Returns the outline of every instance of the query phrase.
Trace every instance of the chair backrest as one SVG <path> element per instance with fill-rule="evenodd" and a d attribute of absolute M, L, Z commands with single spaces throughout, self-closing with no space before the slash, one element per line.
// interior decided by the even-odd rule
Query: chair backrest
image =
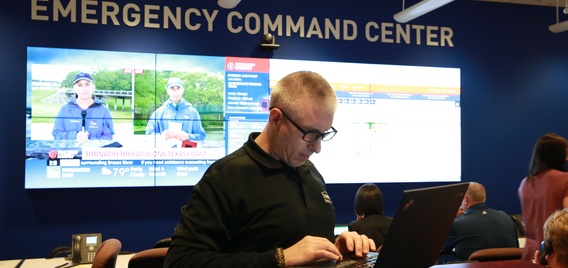
<path fill-rule="evenodd" d="M 468 261 L 476 261 L 483 262 L 488 261 L 511 260 L 521 259 L 522 254 L 523 250 L 522 248 L 489 248 L 476 251 L 469 256 Z"/>
<path fill-rule="evenodd" d="M 517 233 L 518 237 L 525 237 L 525 232 L 526 230 L 524 222 L 521 214 L 514 214 L 510 216 L 513 220 L 515 224 L 517 229 Z"/>
<path fill-rule="evenodd" d="M 167 237 L 159 240 L 154 244 L 153 248 L 169 247 L 171 243 L 171 237 Z"/>
<path fill-rule="evenodd" d="M 128 263 L 128 268 L 163 268 L 165 260 L 165 257 L 167 253 L 168 249 L 167 247 L 160 247 L 156 248 L 152 248 L 138 252 L 131 257 Z"/>
<path fill-rule="evenodd" d="M 62 256 L 66 257 L 71 254 L 72 251 L 70 246 L 59 246 L 55 248 L 51 251 L 51 252 L 47 259 L 51 259 L 55 257 Z"/>
<path fill-rule="evenodd" d="M 92 268 L 115 268 L 117 257 L 121 249 L 122 245 L 119 239 L 111 238 L 104 241 L 99 247 L 96 253 L 92 263 Z"/>

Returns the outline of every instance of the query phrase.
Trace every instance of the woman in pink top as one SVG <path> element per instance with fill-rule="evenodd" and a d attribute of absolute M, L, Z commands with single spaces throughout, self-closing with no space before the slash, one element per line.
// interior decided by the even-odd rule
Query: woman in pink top
<path fill-rule="evenodd" d="M 555 134 L 545 134 L 538 139 L 534 147 L 529 167 L 529 173 L 527 177 L 523 179 L 518 190 L 522 211 L 522 215 L 526 228 L 526 242 L 523 254 L 523 259 L 529 261 L 534 257 L 534 254 L 543 239 L 543 226 L 547 218 L 555 211 L 568 207 L 568 174 L 566 171 L 566 161 L 568 144 L 567 140 L 562 137 Z"/>

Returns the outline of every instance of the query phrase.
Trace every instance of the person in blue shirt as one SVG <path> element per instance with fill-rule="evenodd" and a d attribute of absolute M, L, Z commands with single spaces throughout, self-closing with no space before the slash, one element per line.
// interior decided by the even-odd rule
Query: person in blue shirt
<path fill-rule="evenodd" d="M 454 253 L 457 261 L 466 261 L 472 253 L 478 250 L 489 248 L 519 248 L 516 226 L 513 220 L 509 215 L 502 211 L 489 208 L 486 202 L 486 192 L 484 186 L 475 182 L 470 182 L 457 217 L 454 221 L 449 235 L 442 250 L 442 254 L 450 254 Z"/>
<path fill-rule="evenodd" d="M 184 88 L 182 81 L 178 77 L 173 77 L 168 80 L 167 87 L 167 92 L 170 97 L 164 104 L 153 112 L 146 126 L 146 135 L 157 134 L 161 134 L 167 140 L 175 139 L 181 141 L 187 140 L 194 141 L 203 141 L 206 137 L 206 133 L 202 126 L 200 116 L 197 110 L 188 102 L 183 98 Z"/>
<path fill-rule="evenodd" d="M 100 100 L 95 100 L 93 96 L 95 85 L 93 78 L 89 73 L 80 72 L 73 78 L 73 87 L 76 97 L 62 107 L 56 116 L 52 133 L 55 140 L 76 140 L 80 141 L 91 140 L 112 140 L 115 131 L 112 117 L 108 108 L 101 103 Z"/>

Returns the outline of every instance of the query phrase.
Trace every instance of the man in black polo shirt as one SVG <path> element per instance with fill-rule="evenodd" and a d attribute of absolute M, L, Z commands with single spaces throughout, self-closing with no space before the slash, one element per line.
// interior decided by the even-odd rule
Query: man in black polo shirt
<path fill-rule="evenodd" d="M 182 216 L 173 236 L 164 267 L 281 267 L 307 264 L 323 258 L 341 260 L 343 252 L 354 252 L 359 258 L 376 249 L 373 240 L 353 232 L 345 232 L 334 238 L 335 214 L 331 199 L 326 190 L 324 179 L 309 159 L 312 154 L 321 152 L 321 141 L 330 140 L 338 132 L 331 126 L 337 105 L 337 98 L 332 88 L 324 78 L 313 72 L 302 71 L 290 74 L 280 80 L 271 93 L 269 120 L 261 133 L 251 133 L 247 142 L 239 149 L 214 163 L 205 173 L 200 181 L 194 188 L 188 204 L 182 207 Z"/>

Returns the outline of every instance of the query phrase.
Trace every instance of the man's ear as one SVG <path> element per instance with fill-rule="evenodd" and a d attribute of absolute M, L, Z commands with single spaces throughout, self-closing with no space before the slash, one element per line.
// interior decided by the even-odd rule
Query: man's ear
<path fill-rule="evenodd" d="M 268 121 L 278 126 L 279 125 L 281 124 L 283 117 L 282 113 L 277 109 L 271 109 L 269 112 L 269 116 Z"/>

